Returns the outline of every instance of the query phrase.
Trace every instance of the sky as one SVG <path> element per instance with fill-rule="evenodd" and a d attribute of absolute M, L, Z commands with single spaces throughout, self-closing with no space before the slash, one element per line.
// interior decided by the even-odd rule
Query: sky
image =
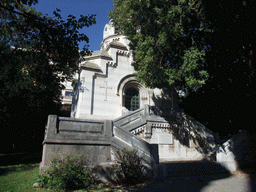
<path fill-rule="evenodd" d="M 44 14 L 47 14 L 53 17 L 53 11 L 56 11 L 56 7 L 61 10 L 60 15 L 66 20 L 68 15 L 74 15 L 78 19 L 81 15 L 88 16 L 86 15 L 96 14 L 96 24 L 92 25 L 93 26 L 83 28 L 80 32 L 86 34 L 89 39 L 89 48 L 93 51 L 100 50 L 100 44 L 103 39 L 103 31 L 105 24 L 109 22 L 108 15 L 108 10 L 111 10 L 113 6 L 112 0 L 38 0 L 38 4 L 34 5 L 36 9 Z M 81 51 L 85 42 L 78 44 Z"/>

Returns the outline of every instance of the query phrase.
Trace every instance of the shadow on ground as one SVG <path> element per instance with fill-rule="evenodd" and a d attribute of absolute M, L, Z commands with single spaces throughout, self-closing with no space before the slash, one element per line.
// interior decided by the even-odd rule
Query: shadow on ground
<path fill-rule="evenodd" d="M 40 163 L 42 159 L 42 152 L 39 152 L 35 153 L 23 153 L 5 154 L 0 154 L 0 166 L 15 165 L 22 164 L 26 164 L 31 163 L 29 164 L 36 163 Z"/>
<path fill-rule="evenodd" d="M 256 175 L 238 172 L 234 174 L 230 174 L 225 168 L 218 164 L 214 162 L 200 161 L 196 162 L 174 162 L 164 163 L 168 168 L 168 177 L 163 180 L 156 180 L 146 186 L 140 186 L 134 189 L 134 191 L 145 192 L 207 192 L 240 192 L 238 191 L 247 192 L 251 192 L 255 191 Z"/>
<path fill-rule="evenodd" d="M 40 163 L 42 158 L 41 152 L 37 152 L 39 153 L 24 153 L 6 154 L 1 154 L 0 157 L 0 175 L 4 175 L 12 171 L 22 171 L 32 169 L 34 168 L 34 164 L 36 163 Z"/>

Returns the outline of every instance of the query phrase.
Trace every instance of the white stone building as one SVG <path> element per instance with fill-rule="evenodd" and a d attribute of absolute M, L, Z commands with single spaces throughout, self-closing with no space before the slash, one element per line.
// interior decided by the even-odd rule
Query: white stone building
<path fill-rule="evenodd" d="M 116 33 L 114 27 L 110 21 L 105 26 L 103 33 L 103 40 L 101 44 L 101 49 L 98 51 L 93 51 L 91 56 L 86 57 L 84 61 L 80 65 L 80 70 L 77 79 L 73 85 L 74 86 L 73 97 L 73 104 L 71 113 L 71 117 L 91 119 L 114 119 L 137 109 L 141 108 L 146 104 L 153 106 L 172 108 L 177 107 L 177 101 L 173 101 L 173 93 L 169 90 L 165 91 L 157 89 L 152 90 L 147 88 L 138 82 L 134 76 L 135 71 L 132 65 L 133 61 L 132 52 L 129 47 L 129 42 L 125 36 Z"/>
<path fill-rule="evenodd" d="M 58 117 L 54 115 L 49 116 L 45 135 L 42 162 L 40 166 L 41 171 L 50 166 L 50 161 L 56 154 L 56 149 L 59 149 L 58 153 L 60 154 L 72 152 L 73 155 L 79 155 L 83 154 L 93 166 L 103 167 L 110 164 L 115 160 L 113 152 L 121 148 L 136 150 L 145 157 L 150 169 L 161 175 L 163 172 L 157 172 L 159 167 L 155 165 L 163 161 L 169 161 L 215 159 L 216 145 L 215 134 L 204 126 L 178 108 L 177 94 L 174 90 L 154 89 L 148 89 L 136 80 L 133 64 L 132 52 L 129 48 L 129 41 L 122 35 L 116 34 L 113 26 L 110 21 L 104 28 L 103 37 L 100 51 L 95 51 L 82 62 L 80 64 L 80 70 L 72 84 L 73 88 L 71 118 L 62 117 Z"/>

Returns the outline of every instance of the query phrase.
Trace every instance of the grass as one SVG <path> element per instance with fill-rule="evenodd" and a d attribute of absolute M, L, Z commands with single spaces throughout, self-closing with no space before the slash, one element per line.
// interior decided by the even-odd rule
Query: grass
<path fill-rule="evenodd" d="M 37 182 L 39 173 L 39 163 L 42 159 L 34 156 L 38 156 L 38 154 L 31 154 L 25 155 L 25 158 L 20 158 L 16 157 L 16 165 L 14 160 L 12 161 L 4 161 L 4 164 L 1 158 L 6 155 L 1 154 L 0 163 L 0 192 L 36 192 L 47 191 L 51 192 L 51 190 L 40 188 L 33 188 L 33 184 Z M 119 186 L 99 184 L 95 184 L 86 189 L 79 190 L 77 191 L 84 192 L 88 191 L 93 192 L 105 192 L 107 191 L 112 192 L 117 191 L 124 188 L 124 186 Z M 15 159 L 13 156 L 11 157 Z"/>
<path fill-rule="evenodd" d="M 33 188 L 33 183 L 37 182 L 39 171 L 39 163 L 33 163 L 29 164 L 22 164 L 14 165 L 0 166 L 0 191 L 3 192 L 37 192 L 46 191 L 51 192 L 52 190 L 41 188 Z M 86 189 L 77 190 L 76 192 L 110 192 L 119 191 L 127 188 L 131 189 L 136 186 L 130 187 L 132 186 L 118 185 L 111 185 L 99 184 L 95 184 Z"/>
<path fill-rule="evenodd" d="M 3 192 L 28 192 L 51 191 L 51 190 L 40 188 L 33 188 L 33 183 L 37 182 L 39 171 L 39 163 L 34 163 L 32 164 L 24 164 L 14 165 L 0 166 L 0 191 Z M 119 187 L 115 186 L 111 186 L 100 184 L 96 184 L 98 185 L 93 185 L 86 189 L 77 190 L 82 192 L 85 191 L 91 191 L 100 192 L 107 191 L 111 192 L 112 191 L 116 191 Z"/>
<path fill-rule="evenodd" d="M 33 185 L 37 180 L 37 179 L 39 172 L 39 165 L 38 163 L 36 164 L 24 164 L 14 165 L 4 166 L 0 166 L 0 191 L 6 191 L 4 192 L 13 191 L 18 192 L 20 191 L 24 192 L 25 191 L 35 191 L 34 187 L 33 189 Z"/>

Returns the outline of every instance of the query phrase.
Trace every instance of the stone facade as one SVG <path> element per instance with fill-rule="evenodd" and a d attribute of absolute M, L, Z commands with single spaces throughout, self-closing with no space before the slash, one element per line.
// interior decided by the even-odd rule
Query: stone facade
<path fill-rule="evenodd" d="M 170 108 L 174 108 L 177 102 L 173 101 L 172 90 L 168 92 L 163 90 L 156 89 L 152 90 L 147 88 L 138 82 L 135 77 L 133 64 L 132 52 L 129 47 L 129 42 L 126 37 L 115 33 L 115 29 L 110 21 L 105 27 L 104 30 L 103 40 L 101 44 L 101 48 L 99 51 L 95 51 L 89 56 L 85 57 L 85 61 L 81 62 L 80 69 L 74 84 L 74 91 L 73 104 L 71 116 L 76 118 L 99 119 L 114 119 L 119 117 L 141 107 L 146 104 L 159 107 L 164 106 Z M 131 101 L 133 98 L 133 106 L 131 106 Z"/>

